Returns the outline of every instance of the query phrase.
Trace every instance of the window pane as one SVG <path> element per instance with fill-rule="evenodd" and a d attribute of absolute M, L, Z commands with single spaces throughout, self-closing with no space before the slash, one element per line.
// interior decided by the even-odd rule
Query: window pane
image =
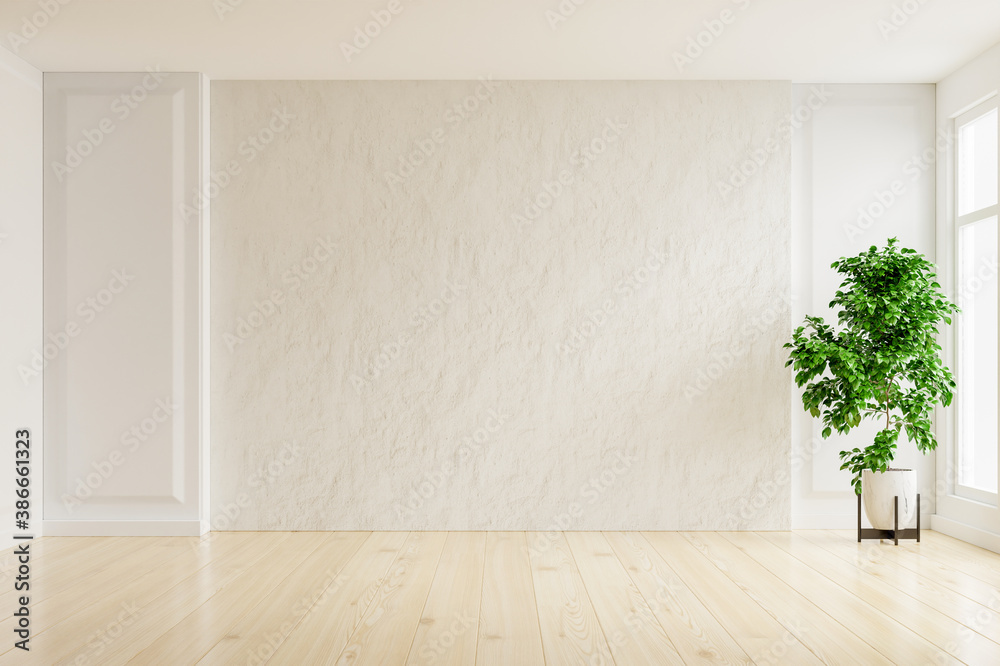
<path fill-rule="evenodd" d="M 998 109 L 993 109 L 989 113 L 958 127 L 958 151 L 957 182 L 958 214 L 963 215 L 996 204 L 998 200 Z"/>
<path fill-rule="evenodd" d="M 958 303 L 963 311 L 959 316 L 959 344 L 958 395 L 959 419 L 958 476 L 960 484 L 995 493 L 998 487 L 997 440 L 998 406 L 998 362 L 997 216 L 959 228 L 959 282 Z"/>

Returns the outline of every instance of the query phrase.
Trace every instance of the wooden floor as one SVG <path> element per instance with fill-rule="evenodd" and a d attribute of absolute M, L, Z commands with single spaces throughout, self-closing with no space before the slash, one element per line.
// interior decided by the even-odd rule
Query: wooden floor
<path fill-rule="evenodd" d="M 0 552 L 4 584 L 0 664 L 444 664 L 633 666 L 647 664 L 1000 664 L 1000 556 L 930 531 L 921 543 L 855 542 L 853 532 L 663 533 L 382 532 L 213 533 L 203 538 L 46 538 L 32 542 L 31 653 L 13 648 L 14 557 Z"/>

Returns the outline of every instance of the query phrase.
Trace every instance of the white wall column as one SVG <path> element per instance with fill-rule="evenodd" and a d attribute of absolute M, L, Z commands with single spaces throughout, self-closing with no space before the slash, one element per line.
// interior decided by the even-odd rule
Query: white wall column
<path fill-rule="evenodd" d="M 803 121 L 794 134 L 792 161 L 793 326 L 799 326 L 806 314 L 821 316 L 829 323 L 836 323 L 836 314 L 827 307 L 842 279 L 829 265 L 840 257 L 855 255 L 896 235 L 902 246 L 913 248 L 935 260 L 934 211 L 935 184 L 934 85 L 823 85 L 826 101 Z M 847 471 L 840 471 L 839 451 L 869 445 L 879 427 L 867 422 L 848 435 L 821 439 L 822 423 L 803 412 L 800 389 L 792 388 L 792 529 L 853 528 L 856 524 L 856 501 Z M 932 513 L 935 476 L 933 456 L 921 456 L 904 435 L 898 444 L 897 466 L 917 469 L 924 515 Z M 814 86 L 797 84 L 793 89 L 793 109 L 807 108 Z"/>
<path fill-rule="evenodd" d="M 0 351 L 4 372 L 0 381 L 0 442 L 6 461 L 0 468 L 0 488 L 5 495 L 0 516 L 0 549 L 10 548 L 15 524 L 14 466 L 15 432 L 23 430 L 29 431 L 30 491 L 29 528 L 18 533 L 40 535 L 42 500 L 42 378 L 24 371 L 31 363 L 32 353 L 41 348 L 42 324 L 42 73 L 5 49 L 0 47 L 0 213 L 0 282 L 5 286 L 0 293 L 0 310 L 3 314 L 3 324 L 0 328 Z"/>
<path fill-rule="evenodd" d="M 207 382 L 208 216 L 204 207 L 192 205 L 206 175 L 208 91 L 200 74 L 163 73 L 152 67 L 143 72 L 123 74 L 46 74 L 44 87 L 45 275 L 44 349 L 46 450 L 45 526 L 51 535 L 195 535 L 207 530 L 208 485 Z"/>

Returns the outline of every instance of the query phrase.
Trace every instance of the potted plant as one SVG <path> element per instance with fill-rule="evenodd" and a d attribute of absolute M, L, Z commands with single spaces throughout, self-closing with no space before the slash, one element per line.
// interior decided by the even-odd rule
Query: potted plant
<path fill-rule="evenodd" d="M 959 309 L 941 292 L 932 263 L 912 249 L 899 248 L 894 237 L 881 250 L 875 246 L 855 257 L 839 259 L 831 266 L 845 277 L 829 307 L 838 309 L 839 331 L 819 317 L 806 316 L 804 325 L 794 330 L 787 364 L 794 366 L 796 386 L 803 387 L 803 407 L 814 417 L 822 418 L 824 439 L 834 432 L 845 434 L 869 418 L 884 425 L 868 447 L 839 452 L 843 469 L 851 470 L 855 493 L 864 495 L 865 512 L 875 529 L 893 529 L 893 496 L 899 496 L 900 528 L 909 526 L 918 509 L 916 505 L 916 471 L 890 468 L 902 430 L 923 454 L 937 447 L 930 418 L 935 404 L 950 405 L 956 383 L 950 370 L 943 364 L 936 339 L 940 323 L 951 324 L 950 315 Z"/>

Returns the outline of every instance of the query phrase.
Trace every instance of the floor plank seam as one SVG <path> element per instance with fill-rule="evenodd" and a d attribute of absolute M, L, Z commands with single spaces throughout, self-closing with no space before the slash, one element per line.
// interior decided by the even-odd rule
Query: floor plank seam
<path fill-rule="evenodd" d="M 337 576 L 360 551 L 364 543 L 370 538 L 371 532 L 359 542 L 357 546 L 337 570 L 330 582 L 326 585 L 318 596 L 274 646 L 274 653 L 278 650 L 304 618 L 308 616 L 317 602 L 335 582 Z M 250 609 L 238 620 L 231 625 L 217 642 L 202 655 L 195 663 L 199 663 L 216 649 L 225 639 L 226 634 L 244 618 L 249 616 L 268 600 L 268 595 L 265 595 L 259 602 Z M 273 589 L 277 589 L 301 567 L 304 566 L 309 557 L 326 544 L 321 542 L 306 558 L 283 578 Z M 272 654 L 267 660 L 271 658 Z"/>
<path fill-rule="evenodd" d="M 611 642 L 607 636 L 607 630 L 600 621 L 600 619 L 597 615 L 593 600 L 590 591 L 587 587 L 586 581 L 580 573 L 580 569 L 576 554 L 573 550 L 572 545 L 566 539 L 566 546 L 571 558 L 573 559 L 573 565 L 577 571 L 583 591 L 586 596 L 591 609 L 594 610 L 595 619 L 599 627 L 613 664 L 617 666 L 617 661 L 611 648 Z"/>
<path fill-rule="evenodd" d="M 787 549 L 780 548 L 794 559 L 837 586 L 879 615 L 891 624 L 901 627 L 906 632 L 913 634 L 917 641 L 931 646 L 941 653 L 946 653 L 945 649 L 931 641 L 902 622 L 898 620 L 876 606 L 867 599 L 858 595 L 847 588 L 839 581 L 822 571 L 817 569 Z M 886 658 L 892 661 L 894 657 L 885 652 L 885 648 L 881 648 L 868 642 L 872 647 Z"/>
<path fill-rule="evenodd" d="M 444 544 L 439 554 L 434 567 L 434 573 L 431 577 L 431 581 L 425 598 L 420 613 L 417 618 L 417 622 L 413 630 L 413 636 L 411 637 L 410 646 L 407 652 L 407 664 L 410 661 L 409 656 L 414 648 L 414 644 L 418 633 L 420 622 L 424 616 L 433 586 L 443 558 L 444 552 L 447 547 L 448 541 L 446 536 Z"/>
<path fill-rule="evenodd" d="M 653 610 L 653 607 L 643 593 L 641 588 L 638 583 L 629 571 L 627 567 L 618 554 L 604 532 L 601 532 L 603 538 L 608 542 L 608 546 L 615 555 L 617 561 L 624 570 L 626 575 L 635 587 L 642 600 L 650 610 L 651 615 L 660 627 L 670 643 L 671 647 L 681 660 L 683 664 L 685 662 L 681 653 L 667 628 Z"/>
<path fill-rule="evenodd" d="M 483 537 L 483 563 L 482 572 L 480 583 L 479 611 L 476 630 L 476 647 L 475 652 L 476 660 L 478 663 L 479 645 L 482 629 L 482 614 L 485 580 L 486 567 L 487 543 L 488 532 L 484 532 Z"/>
<path fill-rule="evenodd" d="M 378 598 L 382 588 L 389 579 L 395 565 L 400 559 L 401 554 L 409 541 L 411 536 L 415 532 L 406 532 L 406 536 L 402 539 L 401 543 L 394 556 L 385 570 L 380 577 L 378 586 L 373 591 L 371 597 L 366 605 L 364 609 L 360 609 L 354 626 L 338 656 L 338 663 L 350 645 L 352 640 L 360 629 L 361 625 L 369 610 Z"/>
<path fill-rule="evenodd" d="M 73 618 L 68 618 L 43 629 L 32 637 L 42 636 L 47 631 L 49 631 L 57 627 L 64 622 L 68 621 Z M 91 607 L 100 603 L 104 600 L 101 598 L 96 598 L 87 606 L 79 612 L 83 613 Z M 211 564 L 211 560 L 205 562 L 202 566 L 195 568 L 189 576 L 196 574 L 197 572 Z M 144 576 L 150 572 L 148 571 L 122 586 L 129 585 L 139 580 L 143 576 Z M 156 597 L 157 599 L 167 593 L 171 589 L 184 581 L 177 581 L 179 582 L 169 588 L 160 595 Z M 179 557 L 186 553 L 180 552 L 175 557 Z M 10 650 L 6 650 L 0 654 L 1 657 Z M 74 650 L 78 649 L 82 646 L 78 646 L 74 648 Z M 249 540 L 249 535 L 248 537 L 244 540 Z"/>
<path fill-rule="evenodd" d="M 244 663 L 266 664 L 331 663 L 346 659 L 358 665 L 378 663 L 496 666 L 501 663 L 546 666 L 563 664 L 794 664 L 857 663 L 886 666 L 897 663 L 973 664 L 1000 662 L 1000 555 L 930 532 L 922 544 L 859 543 L 849 530 L 798 530 L 780 532 L 563 532 L 545 547 L 532 543 L 529 532 L 356 532 L 350 533 L 224 532 L 205 537 L 53 537 L 41 563 L 47 569 L 33 610 L 32 655 L 41 663 L 61 663 L 86 656 L 93 663 Z M 92 641 L 120 611 L 118 602 L 129 602 L 137 618 L 102 643 Z M 0 666 L 19 663 L 14 648 L 0 652 Z"/>

